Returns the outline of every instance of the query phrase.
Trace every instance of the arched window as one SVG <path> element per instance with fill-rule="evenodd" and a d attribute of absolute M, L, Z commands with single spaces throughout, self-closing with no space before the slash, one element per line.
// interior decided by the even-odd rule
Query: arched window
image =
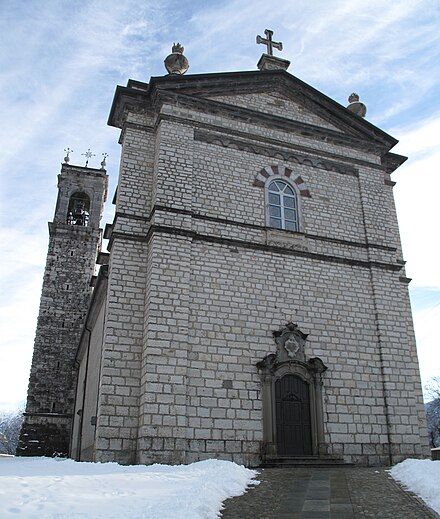
<path fill-rule="evenodd" d="M 90 200 L 87 194 L 82 192 L 76 192 L 70 197 L 68 211 L 67 219 L 67 223 L 71 225 L 87 226 L 88 224 L 89 218 Z"/>
<path fill-rule="evenodd" d="M 270 182 L 268 186 L 268 225 L 271 227 L 293 231 L 299 231 L 299 221 L 298 198 L 294 189 L 286 182 L 279 179 L 275 179 Z"/>

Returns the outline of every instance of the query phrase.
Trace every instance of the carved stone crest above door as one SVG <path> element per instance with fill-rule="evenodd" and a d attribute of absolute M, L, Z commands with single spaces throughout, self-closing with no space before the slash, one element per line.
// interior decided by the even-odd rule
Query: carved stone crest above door
<path fill-rule="evenodd" d="M 294 360 L 305 361 L 305 355 L 304 351 L 305 341 L 308 335 L 301 332 L 296 324 L 291 322 L 278 331 L 274 331 L 273 334 L 277 347 L 278 362 L 281 362 L 285 360 Z"/>

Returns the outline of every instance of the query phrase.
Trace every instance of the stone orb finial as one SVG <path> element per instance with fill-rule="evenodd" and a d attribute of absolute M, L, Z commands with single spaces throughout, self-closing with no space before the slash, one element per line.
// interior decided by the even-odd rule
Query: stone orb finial
<path fill-rule="evenodd" d="M 172 54 L 168 55 L 164 61 L 164 64 L 166 69 L 170 75 L 182 75 L 187 71 L 189 67 L 189 63 L 187 59 L 183 54 L 185 48 L 179 43 L 174 43 L 172 47 Z"/>
<path fill-rule="evenodd" d="M 367 109 L 365 104 L 359 101 L 359 95 L 356 93 L 352 93 L 348 98 L 349 103 L 350 103 L 347 107 L 348 109 L 357 115 L 361 117 L 365 117 Z"/>
<path fill-rule="evenodd" d="M 356 93 L 352 93 L 348 98 L 349 103 L 356 102 L 360 101 L 359 100 L 359 95 Z"/>
<path fill-rule="evenodd" d="M 173 43 L 172 49 L 172 53 L 176 53 L 183 54 L 184 50 L 184 47 L 179 43 Z"/>

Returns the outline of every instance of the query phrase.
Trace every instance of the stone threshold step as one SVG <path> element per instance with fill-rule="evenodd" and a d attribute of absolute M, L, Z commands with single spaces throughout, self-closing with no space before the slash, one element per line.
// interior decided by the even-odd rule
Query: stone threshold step
<path fill-rule="evenodd" d="M 344 460 L 339 458 L 328 458 L 313 456 L 294 457 L 280 456 L 279 457 L 269 458 L 269 457 L 265 459 L 261 466 L 265 468 L 295 467 L 311 467 L 309 466 L 318 467 L 346 467 L 353 466 L 353 464 L 344 462 Z"/>

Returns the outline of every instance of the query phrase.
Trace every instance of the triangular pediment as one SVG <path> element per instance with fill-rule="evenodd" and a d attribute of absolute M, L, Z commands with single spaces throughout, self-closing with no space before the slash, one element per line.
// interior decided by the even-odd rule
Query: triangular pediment
<path fill-rule="evenodd" d="M 240 107 L 265 113 L 295 121 L 311 124 L 320 127 L 342 132 L 344 131 L 328 120 L 314 112 L 311 109 L 300 102 L 288 98 L 284 93 L 276 92 L 266 93 L 268 92 L 261 92 L 259 93 L 244 93 L 237 95 L 230 95 L 226 94 L 209 97 L 209 99 Z"/>
<path fill-rule="evenodd" d="M 398 141 L 369 122 L 351 112 L 345 107 L 285 71 L 267 71 L 235 72 L 178 76 L 155 77 L 147 84 L 129 80 L 128 87 L 118 87 L 108 123 L 119 127 L 124 109 L 127 105 L 140 104 L 150 103 L 155 107 L 166 101 L 191 106 L 198 110 L 215 113 L 223 112 L 232 117 L 255 121 L 259 113 L 264 119 L 264 124 L 278 126 L 287 125 L 304 125 L 304 134 L 316 132 L 325 133 L 337 140 L 346 136 L 351 140 L 377 147 L 385 151 L 391 149 Z"/>

